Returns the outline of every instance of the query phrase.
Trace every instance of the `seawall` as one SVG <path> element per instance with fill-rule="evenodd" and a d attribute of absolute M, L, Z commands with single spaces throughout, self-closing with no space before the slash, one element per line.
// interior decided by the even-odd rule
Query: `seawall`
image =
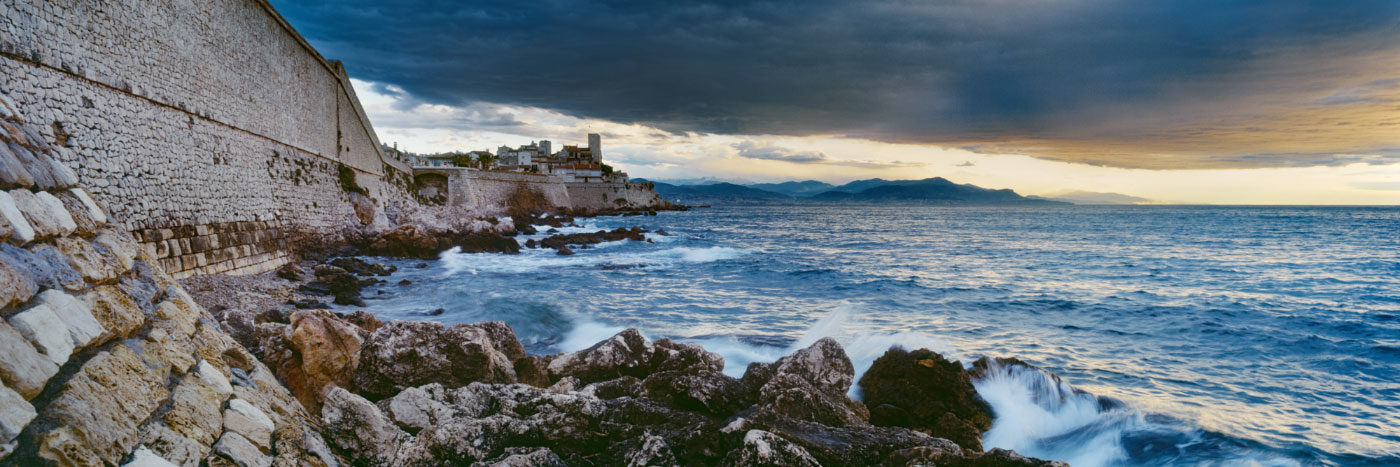
<path fill-rule="evenodd" d="M 0 4 L 0 86 L 43 138 L 55 146 L 55 158 L 72 169 L 119 223 L 173 276 L 218 272 L 251 273 L 273 269 L 289 260 L 297 231 L 332 231 L 359 224 L 353 195 L 342 187 L 338 175 L 341 164 L 351 169 L 357 184 L 365 189 L 374 219 L 412 204 L 410 170 L 404 163 L 385 156 L 341 66 L 320 56 L 263 0 L 237 0 L 120 2 L 107 0 L 5 1 Z"/>

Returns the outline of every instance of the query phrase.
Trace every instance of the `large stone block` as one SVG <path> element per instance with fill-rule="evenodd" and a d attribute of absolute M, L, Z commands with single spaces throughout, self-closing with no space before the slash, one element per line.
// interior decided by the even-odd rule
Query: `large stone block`
<path fill-rule="evenodd" d="M 36 239 L 36 233 L 33 228 L 15 203 L 14 199 L 8 192 L 0 191 L 0 233 L 1 241 L 8 241 L 13 244 L 22 246 Z"/>
<path fill-rule="evenodd" d="M 63 237 L 55 240 L 54 245 L 65 257 L 69 265 L 89 283 L 106 283 L 114 280 L 123 272 L 120 259 L 114 254 L 102 254 L 91 244 L 82 238 L 74 237 Z"/>
<path fill-rule="evenodd" d="M 125 337 L 139 329 L 144 321 L 144 315 L 139 305 L 132 296 L 117 286 L 106 285 L 96 287 L 79 298 L 87 306 L 95 319 L 106 329 L 118 337 Z"/>
<path fill-rule="evenodd" d="M 32 405 L 17 392 L 5 386 L 0 386 L 0 459 L 6 457 L 15 448 L 15 440 L 21 432 L 37 415 Z"/>
<path fill-rule="evenodd" d="M 37 194 L 25 189 L 15 189 L 8 192 L 15 206 L 34 231 L 36 239 L 47 239 L 71 233 L 76 226 L 67 212 L 63 210 L 62 217 L 67 218 L 67 224 L 70 228 L 64 233 L 65 223 L 49 204 Z M 51 198 L 47 193 L 39 192 Z"/>
<path fill-rule="evenodd" d="M 54 313 L 66 327 L 72 340 L 75 349 L 83 349 L 109 334 L 107 330 L 94 318 L 86 304 L 61 291 L 53 290 L 46 290 L 38 295 L 35 299 L 36 306 L 48 307 Z"/>
<path fill-rule="evenodd" d="M 140 447 L 131 454 L 129 463 L 123 464 L 123 467 L 178 467 L 174 464 L 144 447 Z"/>
<path fill-rule="evenodd" d="M 60 288 L 72 291 L 82 290 L 86 285 L 81 276 L 69 265 L 63 255 L 51 245 L 44 244 L 32 245 L 28 248 L 21 248 L 6 244 L 0 244 L 0 261 L 4 261 L 11 265 L 14 269 L 27 276 L 41 288 Z"/>
<path fill-rule="evenodd" d="M 59 367 L 41 353 L 18 331 L 5 322 L 0 320 L 0 356 L 0 379 L 26 399 L 31 399 L 42 391 L 47 381 L 57 373 Z"/>
<path fill-rule="evenodd" d="M 64 385 L 58 394 L 39 415 L 57 428 L 36 435 L 37 453 L 43 459 L 66 465 L 118 464 L 124 455 L 136 447 L 139 427 L 169 396 L 163 377 L 152 370 L 131 350 L 124 346 L 116 346 L 89 359 Z"/>
<path fill-rule="evenodd" d="M 0 144 L 0 189 L 8 189 L 34 186 L 34 177 L 29 172 L 10 148 L 5 144 Z"/>
<path fill-rule="evenodd" d="M 237 398 L 228 400 L 228 408 L 224 411 L 223 422 L 223 427 L 226 432 L 238 433 L 264 451 L 268 451 L 272 446 L 272 434 L 275 428 L 273 421 L 262 411 L 248 402 Z"/>
<path fill-rule="evenodd" d="M 75 187 L 68 190 L 68 193 L 77 198 L 87 212 L 88 216 L 100 225 L 105 224 L 108 220 L 106 214 L 103 210 L 89 195 L 84 189 Z"/>
<path fill-rule="evenodd" d="M 214 447 L 214 451 L 237 467 L 269 467 L 272 463 L 272 458 L 262 453 L 256 445 L 237 433 L 231 432 L 226 432 Z"/>
<path fill-rule="evenodd" d="M 7 143 L 7 148 L 15 157 L 18 162 L 31 174 L 34 186 L 41 189 L 55 189 L 60 187 L 60 183 L 53 173 L 54 165 L 48 157 L 33 151 L 15 142 Z"/>
<path fill-rule="evenodd" d="M 109 228 L 102 231 L 93 241 L 94 245 L 107 250 L 117 258 L 123 270 L 131 270 L 134 262 L 140 254 L 140 246 L 130 234 L 117 228 Z"/>
<path fill-rule="evenodd" d="M 39 305 L 27 309 L 9 318 L 9 323 L 35 347 L 39 350 L 53 363 L 60 366 L 67 362 L 74 349 L 74 343 L 67 327 L 53 311 L 47 306 Z"/>
<path fill-rule="evenodd" d="M 38 291 L 38 287 L 34 280 L 16 267 L 9 263 L 6 256 L 0 255 L 0 309 L 5 309 L 26 302 Z"/>
<path fill-rule="evenodd" d="M 58 221 L 59 235 L 64 236 L 69 235 L 76 231 L 77 226 L 71 215 L 60 199 L 48 192 L 38 192 L 34 194 L 48 209 L 50 214 Z"/>

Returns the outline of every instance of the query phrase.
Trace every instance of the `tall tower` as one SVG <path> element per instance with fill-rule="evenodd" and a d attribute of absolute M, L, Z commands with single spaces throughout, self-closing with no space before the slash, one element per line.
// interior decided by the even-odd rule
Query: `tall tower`
<path fill-rule="evenodd" d="M 602 157 L 601 139 L 599 134 L 591 133 L 588 136 L 588 146 L 594 163 L 601 163 Z"/>
<path fill-rule="evenodd" d="M 542 156 L 548 156 L 552 155 L 551 141 L 547 140 L 542 140 L 539 144 L 539 149 Z"/>

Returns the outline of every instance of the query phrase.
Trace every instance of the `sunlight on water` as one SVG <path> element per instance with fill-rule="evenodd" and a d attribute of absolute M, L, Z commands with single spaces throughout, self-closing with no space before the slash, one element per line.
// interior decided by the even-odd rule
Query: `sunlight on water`
<path fill-rule="evenodd" d="M 505 320 L 533 354 L 583 349 L 627 327 L 638 327 L 650 338 L 668 337 L 701 344 L 726 358 L 725 374 L 740 377 L 750 362 L 770 362 L 827 336 L 843 344 L 859 375 L 890 347 L 929 348 L 966 364 L 981 356 L 1017 357 L 1064 377 L 1016 367 L 997 369 L 974 384 L 998 414 L 984 444 L 1081 465 L 1400 465 L 1400 461 L 1400 308 L 1400 210 L 1341 208 L 867 208 L 809 207 L 711 209 L 642 218 L 599 218 L 561 232 L 589 232 L 623 226 L 664 227 L 671 235 L 647 234 L 651 242 L 610 242 L 563 257 L 550 250 L 527 250 L 518 255 L 446 253 L 423 269 L 401 260 L 399 273 L 369 293 L 370 310 L 388 319 L 434 319 L 450 323 Z"/>

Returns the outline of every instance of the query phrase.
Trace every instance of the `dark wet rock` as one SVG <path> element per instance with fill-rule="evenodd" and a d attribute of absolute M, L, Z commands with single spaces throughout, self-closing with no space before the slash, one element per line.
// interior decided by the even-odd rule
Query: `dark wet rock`
<path fill-rule="evenodd" d="M 441 315 L 445 313 L 445 308 L 438 308 L 423 312 L 424 315 L 431 316 L 437 316 Z"/>
<path fill-rule="evenodd" d="M 349 273 L 347 270 L 338 266 L 330 264 L 318 264 L 313 267 L 313 272 L 316 277 L 332 276 L 345 275 Z"/>
<path fill-rule="evenodd" d="M 449 327 L 433 322 L 396 322 L 385 325 L 372 333 L 364 344 L 357 372 L 352 382 L 362 395 L 376 400 L 393 395 L 404 388 L 433 383 L 439 383 L 450 387 L 467 385 L 472 382 L 511 383 L 516 380 L 512 355 L 518 359 L 524 352 L 511 330 L 502 323 L 457 324 Z"/>
<path fill-rule="evenodd" d="M 869 425 L 836 427 L 803 420 L 798 420 L 778 414 L 757 412 L 752 420 L 753 426 L 784 438 L 803 448 L 823 465 L 882 465 L 892 453 L 904 449 L 925 446 L 932 446 L 948 450 L 959 449 L 955 443 L 903 428 L 887 427 L 877 427 Z"/>
<path fill-rule="evenodd" d="M 752 405 L 754 401 L 752 396 L 737 379 L 723 374 L 717 371 L 703 370 L 673 370 L 653 373 L 642 380 L 641 384 L 644 396 L 661 401 L 680 409 L 704 413 L 716 416 L 728 416 Z"/>
<path fill-rule="evenodd" d="M 820 467 L 820 463 L 799 445 L 769 432 L 761 430 L 748 430 L 743 439 L 743 443 L 740 447 L 729 452 L 719 466 L 724 467 L 748 467 L 752 466 L 767 467 Z"/>
<path fill-rule="evenodd" d="M 275 275 L 282 279 L 294 282 L 303 282 L 311 279 L 311 276 L 302 268 L 295 263 L 287 263 L 277 269 Z"/>
<path fill-rule="evenodd" d="M 355 325 L 361 330 L 362 336 L 367 338 L 369 334 L 377 330 L 385 325 L 384 323 L 371 313 L 361 310 L 356 311 L 339 316 L 350 323 Z"/>
<path fill-rule="evenodd" d="M 535 356 L 525 356 L 515 361 L 514 368 L 516 373 L 517 381 L 520 383 L 543 388 L 549 387 L 551 383 L 548 376 L 547 368 L 548 362 L 543 357 Z"/>
<path fill-rule="evenodd" d="M 618 241 L 622 240 L 645 241 L 646 230 L 640 227 L 618 228 L 611 231 L 600 231 L 588 233 L 557 234 L 538 242 L 542 247 L 556 249 L 571 245 L 588 245 L 601 243 L 607 241 Z"/>
<path fill-rule="evenodd" d="M 398 269 L 393 266 L 386 266 L 382 264 L 369 262 L 362 259 L 350 257 L 344 257 L 332 260 L 329 264 L 340 268 L 350 273 L 361 276 L 388 276 Z"/>
<path fill-rule="evenodd" d="M 832 426 L 865 425 L 869 416 L 864 404 L 850 399 L 846 394 L 850 387 L 855 370 L 840 344 L 829 338 L 823 338 L 807 348 L 768 364 L 755 363 L 749 366 L 743 379 L 744 385 L 752 391 L 756 387 L 759 411 L 769 411 L 799 420 L 817 422 Z"/>
<path fill-rule="evenodd" d="M 429 267 L 430 266 L 426 263 L 418 263 L 415 267 L 415 268 L 420 269 L 425 269 Z"/>
<path fill-rule="evenodd" d="M 323 302 L 313 299 L 304 299 L 300 300 L 296 300 L 290 302 L 296 309 L 323 309 L 328 308 L 328 305 Z"/>
<path fill-rule="evenodd" d="M 327 441 L 343 453 L 366 464 L 379 465 L 389 465 L 396 457 L 400 447 L 408 438 L 408 434 L 399 429 L 373 404 L 361 397 L 337 387 L 327 390 L 321 413 L 323 433 Z"/>
<path fill-rule="evenodd" d="M 520 245 L 516 240 L 496 233 L 431 231 L 419 225 L 405 225 L 389 231 L 366 236 L 350 241 L 362 254 L 374 256 L 386 256 L 435 259 L 439 253 L 454 247 L 460 247 L 462 252 L 471 253 L 489 252 L 498 253 L 519 253 Z"/>
<path fill-rule="evenodd" d="M 562 256 L 566 256 L 573 255 L 576 253 L 567 247 L 561 247 L 557 250 L 556 254 Z"/>
<path fill-rule="evenodd" d="M 408 286 L 413 284 L 412 280 L 404 279 L 397 283 L 397 285 L 402 286 Z"/>
<path fill-rule="evenodd" d="M 537 233 L 537 229 L 529 223 L 516 223 L 516 233 L 523 235 L 533 235 Z"/>
<path fill-rule="evenodd" d="M 291 313 L 286 310 L 278 309 L 269 309 L 255 316 L 254 321 L 255 324 L 266 323 L 273 323 L 288 324 L 289 322 Z"/>
<path fill-rule="evenodd" d="M 539 245 L 535 239 L 528 239 L 524 245 L 525 248 L 532 248 L 530 249 L 538 248 Z"/>
<path fill-rule="evenodd" d="M 623 376 L 623 377 L 597 382 L 586 386 L 580 391 L 586 394 L 590 394 L 602 399 L 614 399 L 622 397 L 642 397 L 642 381 L 633 376 Z"/>
<path fill-rule="evenodd" d="M 908 351 L 894 347 L 875 361 L 859 382 L 863 398 L 871 413 L 871 423 L 881 426 L 900 426 L 955 441 L 964 449 L 981 452 L 980 434 L 989 429 L 994 415 L 990 406 L 978 396 L 969 374 L 958 362 L 950 361 L 927 349 Z"/>
<path fill-rule="evenodd" d="M 668 236 L 671 234 L 663 228 L 659 228 L 653 232 L 657 234 L 657 235 Z"/>

